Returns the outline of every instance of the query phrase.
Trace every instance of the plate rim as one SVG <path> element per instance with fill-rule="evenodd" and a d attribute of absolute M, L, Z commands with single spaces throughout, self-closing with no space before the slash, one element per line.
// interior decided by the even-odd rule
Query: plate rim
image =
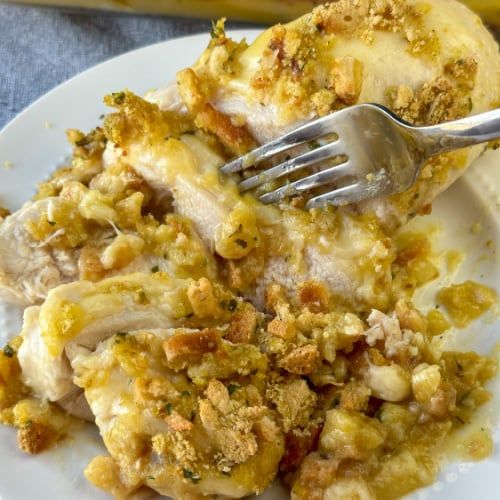
<path fill-rule="evenodd" d="M 32 111 L 39 106 L 41 102 L 61 89 L 92 72 L 100 70 L 102 66 L 112 63 L 117 63 L 120 59 L 139 55 L 141 52 L 145 52 L 159 48 L 163 45 L 167 45 L 171 42 L 190 41 L 188 40 L 208 38 L 209 42 L 210 33 L 206 32 L 193 33 L 195 34 L 177 36 L 130 50 L 106 59 L 83 70 L 61 82 L 46 92 L 39 96 L 20 111 L 10 120 L 0 128 L 0 136 L 7 132 L 25 114 Z M 225 32 L 230 38 L 237 37 L 245 38 L 262 33 L 262 29 L 254 28 L 243 28 L 239 29 L 230 29 Z"/>

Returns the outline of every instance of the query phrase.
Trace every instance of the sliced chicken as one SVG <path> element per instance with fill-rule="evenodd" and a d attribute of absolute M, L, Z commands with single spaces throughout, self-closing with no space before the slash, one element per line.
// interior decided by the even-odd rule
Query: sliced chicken
<path fill-rule="evenodd" d="M 214 498 L 219 495 L 228 498 L 238 498 L 262 492 L 274 478 L 284 449 L 284 439 L 273 414 L 264 402 L 264 388 L 261 381 L 267 370 L 267 358 L 253 345 L 231 343 L 221 338 L 222 332 L 215 329 L 195 330 L 155 330 L 131 332 L 127 335 L 116 335 L 101 344 L 94 353 L 83 352 L 73 360 L 77 384 L 83 388 L 110 456 L 97 458 L 86 468 L 86 476 L 92 482 L 117 496 L 126 496 L 144 485 L 167 497 L 189 499 Z"/>
<path fill-rule="evenodd" d="M 52 288 L 79 279 L 89 279 L 94 281 L 108 277 L 133 273 L 163 271 L 182 277 L 215 276 L 215 266 L 213 258 L 189 223 L 174 216 L 167 216 L 161 225 L 151 217 L 141 215 L 142 192 L 134 191 L 129 197 L 119 200 L 112 208 L 109 194 L 95 189 L 89 189 L 77 182 L 67 182 L 60 195 L 28 203 L 0 224 L 0 295 L 4 300 L 28 305 L 41 302 Z M 99 187 L 105 180 L 102 173 L 91 182 Z"/>
<path fill-rule="evenodd" d="M 108 163 L 126 161 L 158 190 L 172 193 L 175 210 L 191 219 L 205 242 L 226 260 L 229 283 L 262 306 L 266 286 L 275 281 L 294 293 L 300 282 L 310 279 L 326 282 L 332 293 L 357 310 L 367 311 L 372 307 L 384 308 L 390 299 L 390 265 L 394 255 L 389 235 L 410 216 L 427 211 L 435 196 L 447 187 L 485 147 L 481 146 L 439 156 L 427 163 L 417 184 L 409 191 L 389 199 L 371 200 L 356 208 L 307 214 L 290 206 L 264 207 L 247 196 L 239 196 L 233 182 L 217 177 L 217 169 L 225 160 L 220 145 L 231 155 L 237 155 L 259 142 L 267 141 L 303 121 L 358 102 L 381 102 L 408 120 L 418 124 L 432 124 L 492 108 L 500 97 L 500 59 L 495 41 L 473 13 L 454 1 L 440 0 L 423 10 L 415 1 L 362 1 L 353 6 L 351 2 L 341 1 L 322 6 L 291 24 L 270 28 L 249 46 L 228 40 L 218 23 L 208 48 L 193 67 L 179 73 L 177 87 L 150 94 L 147 99 L 158 104 L 162 111 L 126 92 L 106 101 L 120 110 L 105 121 Z M 206 134 L 184 135 L 178 127 L 167 141 L 154 130 L 167 130 L 173 115 L 182 117 L 182 111 L 193 119 L 195 127 L 218 138 L 218 150 L 208 146 Z M 150 124 L 144 126 L 144 110 L 148 109 Z M 396 59 L 402 70 L 392 71 Z"/>
<path fill-rule="evenodd" d="M 500 98 L 500 60 L 498 45 L 477 16 L 461 3 L 451 0 L 437 0 L 423 8 L 418 0 L 363 0 L 354 4 L 347 0 L 341 0 L 319 7 L 292 23 L 270 27 L 249 46 L 226 39 L 222 25 L 217 25 L 209 46 L 194 66 L 178 75 L 177 95 L 173 86 L 149 94 L 148 99 L 159 104 L 162 109 L 179 109 L 179 102 L 197 119 L 202 127 L 222 137 L 214 120 L 207 124 L 207 105 L 246 128 L 258 142 L 263 143 L 309 119 L 355 103 L 374 102 L 386 105 L 408 121 L 420 125 L 433 124 L 488 110 L 496 106 Z M 449 186 L 480 153 L 484 145 L 440 156 L 428 162 L 416 187 L 391 199 L 377 199 L 364 204 L 364 211 L 375 211 L 385 225 L 392 228 L 430 204 L 437 195 Z"/>
<path fill-rule="evenodd" d="M 179 318 L 189 313 L 189 303 L 186 295 L 189 282 L 169 279 L 164 273 L 147 274 L 137 273 L 124 277 L 109 278 L 98 283 L 80 281 L 60 286 L 50 291 L 43 305 L 30 307 L 25 311 L 22 334 L 23 340 L 18 355 L 25 383 L 41 398 L 60 403 L 71 413 L 81 416 L 89 416 L 84 401 L 78 399 L 80 395 L 73 383 L 71 362 L 78 353 L 91 351 L 102 341 L 115 333 L 143 328 L 154 328 L 174 326 L 178 324 Z"/>
<path fill-rule="evenodd" d="M 176 211 L 193 221 L 196 231 L 204 240 L 205 244 L 226 260 L 222 265 L 231 287 L 240 291 L 260 305 L 265 301 L 265 288 L 272 283 L 282 284 L 289 292 L 296 292 L 298 284 L 308 280 L 325 281 L 333 295 L 356 309 L 364 310 L 374 307 L 384 307 L 389 300 L 390 268 L 393 257 L 392 243 L 371 217 L 361 217 L 347 210 L 306 212 L 290 206 L 281 208 L 262 205 L 249 196 L 240 196 L 233 181 L 219 178 L 217 170 L 223 160 L 197 136 L 184 135 L 166 140 L 153 134 L 133 134 L 131 130 L 142 130 L 142 123 L 136 122 L 137 109 L 144 105 L 140 98 L 125 92 L 117 113 L 105 124 L 106 135 L 126 139 L 109 149 L 109 164 L 125 161 L 132 166 L 155 187 L 172 193 Z"/>
<path fill-rule="evenodd" d="M 28 202 L 19 210 L 5 219 L 0 225 L 0 297 L 5 300 L 26 305 L 37 302 L 43 299 L 51 288 L 74 279 L 78 276 L 77 260 L 78 256 L 73 250 L 55 250 L 46 242 L 35 240 L 26 225 L 33 221 L 38 220 L 41 214 L 48 211 L 53 199 L 47 198 L 34 202 Z"/>

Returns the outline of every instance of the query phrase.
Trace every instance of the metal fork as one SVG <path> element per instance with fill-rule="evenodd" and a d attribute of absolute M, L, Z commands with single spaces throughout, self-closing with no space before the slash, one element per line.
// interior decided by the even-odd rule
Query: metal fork
<path fill-rule="evenodd" d="M 264 161 L 274 162 L 285 155 L 285 159 L 240 182 L 240 191 L 244 192 L 264 187 L 267 183 L 285 178 L 284 184 L 266 192 L 258 192 L 258 198 L 264 203 L 278 202 L 285 197 L 307 192 L 310 196 L 305 208 L 322 206 L 328 203 L 338 206 L 357 202 L 368 198 L 402 192 L 413 185 L 425 160 L 434 155 L 500 138 L 500 109 L 433 126 L 415 127 L 404 121 L 388 109 L 378 104 L 360 104 L 339 111 L 307 123 L 223 166 L 221 170 L 225 174 L 240 172 L 250 167 L 257 167 Z M 295 175 L 293 180 L 285 179 L 291 174 Z M 330 140 L 332 133 L 337 137 Z M 308 150 L 304 152 L 304 147 L 309 145 Z M 294 154 L 299 146 L 301 151 Z M 299 174 L 304 175 L 297 180 Z"/>

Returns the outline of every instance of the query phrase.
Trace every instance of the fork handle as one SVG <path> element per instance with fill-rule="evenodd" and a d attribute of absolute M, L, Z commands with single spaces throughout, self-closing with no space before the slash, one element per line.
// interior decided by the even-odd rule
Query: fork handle
<path fill-rule="evenodd" d="M 445 152 L 494 140 L 500 138 L 500 108 L 494 110 L 460 119 L 433 126 L 423 127 L 417 128 L 425 151 L 428 156 L 433 156 Z"/>

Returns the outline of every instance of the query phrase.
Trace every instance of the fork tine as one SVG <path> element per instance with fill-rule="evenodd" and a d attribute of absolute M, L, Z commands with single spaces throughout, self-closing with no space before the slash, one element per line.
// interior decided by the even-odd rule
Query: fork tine
<path fill-rule="evenodd" d="M 350 113 L 351 108 L 345 108 L 333 114 L 328 115 L 307 123 L 256 149 L 224 165 L 220 170 L 226 174 L 239 172 L 288 149 L 302 144 L 328 134 L 339 132 L 346 116 Z"/>
<path fill-rule="evenodd" d="M 305 209 L 324 207 L 327 203 L 335 206 L 343 206 L 364 198 L 360 193 L 364 192 L 360 182 L 356 182 L 356 183 L 338 188 L 310 199 L 306 204 Z"/>
<path fill-rule="evenodd" d="M 389 194 L 394 191 L 391 179 L 385 175 L 381 174 L 376 176 L 370 181 L 363 180 L 351 185 L 344 187 L 319 195 L 308 200 L 305 208 L 311 208 L 323 206 L 327 203 L 337 206 L 353 203 L 378 196 Z"/>
<path fill-rule="evenodd" d="M 338 138 L 336 141 L 324 145 L 272 167 L 242 181 L 239 185 L 240 191 L 244 192 L 262 185 L 271 180 L 279 179 L 285 175 L 292 173 L 309 166 L 329 159 L 341 153 L 342 145 Z"/>
<path fill-rule="evenodd" d="M 292 194 L 311 189 L 330 183 L 349 174 L 352 167 L 348 159 L 344 162 L 321 171 L 320 171 L 291 183 L 285 185 L 273 191 L 260 196 L 260 201 L 264 203 L 271 203 L 276 202 L 288 194 Z"/>

